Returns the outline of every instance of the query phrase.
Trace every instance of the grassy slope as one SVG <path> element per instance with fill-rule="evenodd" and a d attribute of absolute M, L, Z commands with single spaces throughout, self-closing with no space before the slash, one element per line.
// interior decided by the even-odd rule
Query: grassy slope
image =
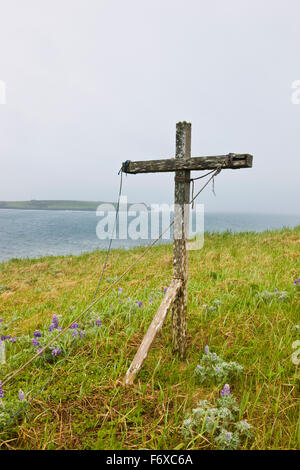
<path fill-rule="evenodd" d="M 94 344 L 83 343 L 65 363 L 53 382 L 34 400 L 21 426 L 0 435 L 1 448 L 44 449 L 110 449 L 211 448 L 210 442 L 199 436 L 194 443 L 185 442 L 180 433 L 180 427 L 185 414 L 201 399 L 211 399 L 218 396 L 219 386 L 197 386 L 192 373 L 206 344 L 227 360 L 235 360 L 244 366 L 245 373 L 241 381 L 230 385 L 246 417 L 255 428 L 255 440 L 246 447 L 254 449 L 295 449 L 300 447 L 299 414 L 299 372 L 291 360 L 292 342 L 298 337 L 291 328 L 300 322 L 300 297 L 294 290 L 292 281 L 300 275 L 300 230 L 296 229 L 258 234 L 214 234 L 206 236 L 204 249 L 189 253 L 188 351 L 187 362 L 181 362 L 172 355 L 169 318 L 153 347 L 135 386 L 131 388 L 124 388 L 117 382 L 124 374 L 161 300 L 163 287 L 170 281 L 172 274 L 172 246 L 161 246 L 153 249 L 141 263 L 137 265 L 121 284 L 123 291 L 122 296 L 144 301 L 143 307 L 130 314 L 122 305 L 117 289 L 106 296 L 96 309 L 104 322 L 98 339 Z M 62 323 L 75 317 L 91 300 L 101 265 L 105 255 L 102 251 L 76 257 L 50 257 L 37 260 L 13 261 L 0 265 L 0 284 L 11 288 L 1 294 L 0 315 L 7 322 L 14 319 L 9 329 L 10 333 L 18 335 L 47 327 L 54 312 L 63 315 Z M 15 395 L 19 388 L 34 393 L 34 387 L 45 382 L 53 366 L 39 367 L 31 364 L 29 368 L 8 386 Z M 114 251 L 111 255 L 103 287 L 111 281 L 107 278 L 121 273 L 142 250 L 137 249 L 130 251 Z M 259 303 L 256 293 L 276 288 L 290 292 L 290 298 L 287 302 Z M 219 310 L 208 315 L 201 305 L 211 303 L 216 299 L 223 301 Z M 149 299 L 154 293 L 155 301 L 150 305 Z M 9 372 L 9 368 L 2 371 L 2 378 Z"/>

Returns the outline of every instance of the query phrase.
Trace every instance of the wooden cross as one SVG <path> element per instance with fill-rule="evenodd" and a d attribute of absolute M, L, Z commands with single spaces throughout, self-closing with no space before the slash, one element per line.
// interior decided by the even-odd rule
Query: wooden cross
<path fill-rule="evenodd" d="M 139 161 L 134 162 L 128 161 L 122 164 L 122 171 L 130 174 L 175 171 L 174 247 L 173 256 L 173 279 L 155 316 L 126 374 L 124 384 L 130 385 L 141 368 L 156 335 L 160 330 L 169 310 L 172 309 L 172 333 L 173 351 L 179 354 L 180 358 L 184 360 L 186 349 L 186 322 L 187 300 L 187 242 L 189 223 L 190 183 L 190 170 L 207 170 L 251 168 L 253 159 L 251 154 L 232 154 L 215 156 L 191 157 L 191 124 L 186 122 L 178 122 L 176 126 L 176 149 L 175 158 L 159 160 Z"/>

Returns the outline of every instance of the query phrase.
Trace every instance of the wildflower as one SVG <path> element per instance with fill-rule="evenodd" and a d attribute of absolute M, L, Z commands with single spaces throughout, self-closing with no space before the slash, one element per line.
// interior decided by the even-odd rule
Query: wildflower
<path fill-rule="evenodd" d="M 52 319 L 52 323 L 55 329 L 57 329 L 59 323 L 57 315 L 53 315 Z"/>
<path fill-rule="evenodd" d="M 32 343 L 34 347 L 41 345 L 40 344 L 40 342 L 34 338 L 33 340 L 32 338 Z"/>
<path fill-rule="evenodd" d="M 77 336 L 78 336 L 78 332 L 76 329 L 74 332 L 73 330 L 72 336 L 73 338 Z"/>
<path fill-rule="evenodd" d="M 10 339 L 10 335 L 1 335 L 1 341 L 6 341 L 4 340 Z"/>
<path fill-rule="evenodd" d="M 0 318 L 0 323 L 3 322 L 3 318 Z"/>
<path fill-rule="evenodd" d="M 74 322 L 76 323 L 73 323 L 70 327 L 70 329 L 75 329 L 79 327 L 78 323 Z"/>
<path fill-rule="evenodd" d="M 225 384 L 223 388 L 220 393 L 221 393 L 222 396 L 229 396 L 231 394 L 230 390 L 230 386 L 227 384 Z"/>
<path fill-rule="evenodd" d="M 34 331 L 33 335 L 36 339 L 37 338 L 42 336 L 42 333 L 37 330 L 35 331 Z"/>
<path fill-rule="evenodd" d="M 232 433 L 231 432 L 227 432 L 226 434 L 226 438 L 229 442 L 232 438 Z"/>
<path fill-rule="evenodd" d="M 97 319 L 95 323 L 97 327 L 98 326 L 101 326 L 102 324 L 101 320 L 99 319 Z"/>
<path fill-rule="evenodd" d="M 209 347 L 207 344 L 204 349 L 205 353 L 205 354 L 209 354 Z"/>
<path fill-rule="evenodd" d="M 2 386 L 2 382 L 0 379 L 0 398 L 4 398 L 4 394 Z"/>
<path fill-rule="evenodd" d="M 167 286 L 165 286 L 163 290 L 163 294 L 165 294 L 167 290 Z"/>
<path fill-rule="evenodd" d="M 119 294 L 122 294 L 123 290 L 123 288 L 119 287 L 118 290 Z"/>
<path fill-rule="evenodd" d="M 138 301 L 137 299 L 136 304 L 138 304 L 139 308 L 142 307 L 143 303 L 142 301 Z"/>
<path fill-rule="evenodd" d="M 38 352 L 40 356 L 42 353 L 43 348 L 38 348 L 37 350 L 37 354 Z"/>
<path fill-rule="evenodd" d="M 83 329 L 80 334 L 80 339 L 85 338 L 85 332 Z"/>
<path fill-rule="evenodd" d="M 252 425 L 247 422 L 246 420 L 243 420 L 235 424 L 235 430 L 241 434 L 239 435 L 250 438 L 252 437 Z"/>
<path fill-rule="evenodd" d="M 275 292 L 278 292 L 278 290 L 279 289 L 275 288 Z"/>
<path fill-rule="evenodd" d="M 63 351 L 59 348 L 53 348 L 52 351 L 52 355 L 55 356 L 59 356 L 62 352 Z"/>
<path fill-rule="evenodd" d="M 20 388 L 19 393 L 19 399 L 20 401 L 24 401 L 25 399 L 25 394 L 24 393 Z"/>
<path fill-rule="evenodd" d="M 149 301 L 151 303 L 153 303 L 153 298 L 151 297 Z"/>
<path fill-rule="evenodd" d="M 299 278 L 295 280 L 294 279 L 294 284 L 297 285 L 299 285 L 300 287 L 300 278 Z"/>
<path fill-rule="evenodd" d="M 12 343 L 16 343 L 16 342 L 18 338 L 16 337 L 14 337 L 10 339 L 11 344 Z"/>
<path fill-rule="evenodd" d="M 49 327 L 48 331 L 50 332 L 54 330 L 55 328 L 53 324 L 52 323 Z"/>

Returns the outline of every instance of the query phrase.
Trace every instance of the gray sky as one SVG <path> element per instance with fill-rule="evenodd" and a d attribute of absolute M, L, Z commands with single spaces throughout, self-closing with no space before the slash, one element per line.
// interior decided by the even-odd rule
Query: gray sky
<path fill-rule="evenodd" d="M 226 170 L 216 180 L 216 198 L 208 189 L 199 202 L 205 202 L 206 210 L 294 213 L 300 213 L 300 105 L 292 104 L 292 82 L 300 78 L 300 2 L 291 0 L 209 0 L 0 0 L 0 79 L 6 82 L 6 104 L 0 106 L 0 200 L 49 199 L 116 200 L 118 188 L 118 172 L 122 161 L 173 157 L 175 148 L 175 125 L 178 120 L 192 121 L 192 156 L 251 152 L 254 156 L 254 169 L 234 171 Z M 125 177 L 124 191 L 130 201 L 169 202 L 173 200 L 173 174 L 151 174 Z"/>

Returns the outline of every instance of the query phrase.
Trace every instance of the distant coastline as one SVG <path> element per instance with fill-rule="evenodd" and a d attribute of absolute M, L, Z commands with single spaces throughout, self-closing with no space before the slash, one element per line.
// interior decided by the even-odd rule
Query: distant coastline
<path fill-rule="evenodd" d="M 32 200 L 30 201 L 0 201 L 0 209 L 8 209 L 31 210 L 52 210 L 63 211 L 67 210 L 76 211 L 95 211 L 99 205 L 108 202 L 100 201 L 88 201 L 66 200 Z M 108 203 L 115 206 L 116 206 L 116 203 Z"/>

